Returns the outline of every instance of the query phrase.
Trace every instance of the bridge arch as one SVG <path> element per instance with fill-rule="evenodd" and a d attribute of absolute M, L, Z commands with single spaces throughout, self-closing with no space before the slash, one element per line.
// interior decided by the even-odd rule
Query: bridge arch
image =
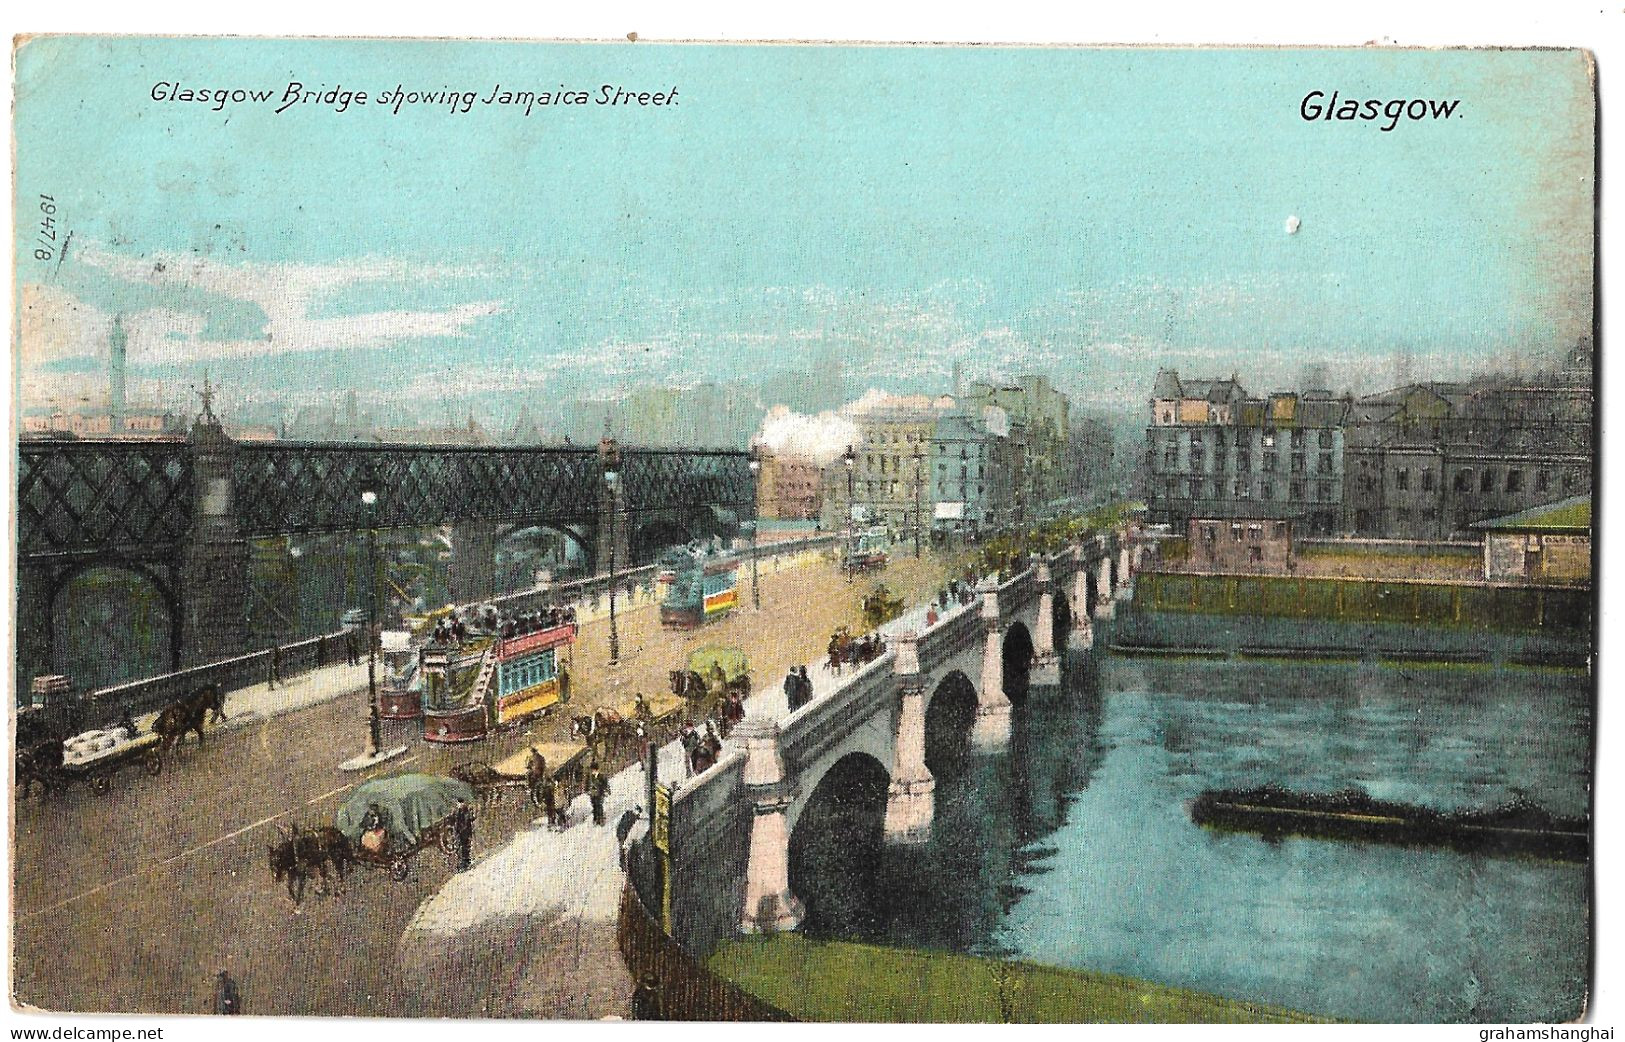
<path fill-rule="evenodd" d="M 48 622 L 51 671 L 68 675 L 77 689 L 87 691 L 143 676 L 176 670 L 181 664 L 183 614 L 179 598 L 170 582 L 142 563 L 113 558 L 103 558 L 84 561 L 60 572 L 52 582 L 44 605 Z"/>
<path fill-rule="evenodd" d="M 971 737 L 978 704 L 977 693 L 971 680 L 962 671 L 955 669 L 948 672 L 937 682 L 928 696 L 925 721 L 924 759 L 933 777 L 957 773 L 964 770 L 972 751 Z"/>
<path fill-rule="evenodd" d="M 1029 674 L 1035 655 L 1035 648 L 1031 633 L 1022 621 L 1011 622 L 1004 635 L 1002 648 L 1003 686 L 1006 697 L 1015 702 L 1023 701 L 1027 695 Z"/>
<path fill-rule="evenodd" d="M 800 818 L 792 827 L 789 840 L 789 887 L 807 909 L 801 928 L 811 934 L 861 936 L 878 932 L 884 826 L 890 775 L 882 761 L 866 752 L 851 752 L 832 763 L 806 798 Z"/>

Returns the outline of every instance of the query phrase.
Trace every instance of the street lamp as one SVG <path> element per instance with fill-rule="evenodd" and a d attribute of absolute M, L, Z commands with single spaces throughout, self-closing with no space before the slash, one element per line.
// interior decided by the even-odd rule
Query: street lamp
<path fill-rule="evenodd" d="M 366 542 L 368 627 L 368 668 L 369 734 L 366 757 L 377 758 L 381 750 L 381 728 L 376 673 L 377 631 L 377 579 L 376 526 L 379 489 L 376 479 L 369 473 L 360 482 L 359 489 L 365 527 Z"/>
<path fill-rule="evenodd" d="M 616 610 L 616 560 L 615 515 L 617 511 L 617 482 L 620 475 L 620 456 L 615 441 L 606 433 L 601 442 L 602 471 L 609 502 L 608 540 L 609 546 L 609 617 L 610 628 L 608 665 L 618 665 L 619 655 L 618 628 Z"/>
<path fill-rule="evenodd" d="M 847 582 L 852 582 L 853 572 L 850 559 L 853 533 L 852 524 L 854 490 L 853 474 L 857 458 L 853 445 L 849 445 L 841 458 L 846 470 L 847 483 L 846 518 L 846 535 L 845 544 L 846 565 L 845 569 Z"/>
<path fill-rule="evenodd" d="M 760 611 L 760 604 L 758 586 L 758 538 L 757 534 L 760 516 L 760 500 L 759 473 L 762 465 L 760 446 L 752 444 L 749 451 L 749 468 L 752 475 L 752 501 L 754 505 L 753 517 L 750 522 L 751 544 L 751 589 L 753 610 Z"/>

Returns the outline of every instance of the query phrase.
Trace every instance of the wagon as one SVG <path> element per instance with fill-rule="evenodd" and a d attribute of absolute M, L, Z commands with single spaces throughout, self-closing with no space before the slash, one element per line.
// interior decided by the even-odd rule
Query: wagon
<path fill-rule="evenodd" d="M 357 786 L 338 808 L 334 825 L 350 843 L 355 861 L 368 867 L 386 870 L 397 883 L 408 877 L 411 859 L 424 850 L 436 846 L 451 859 L 457 851 L 453 820 L 459 801 L 467 803 L 472 814 L 477 796 L 472 786 L 453 778 L 414 773 L 372 779 Z M 379 821 L 371 821 L 375 811 Z"/>
<path fill-rule="evenodd" d="M 16 782 L 19 795 L 27 795 L 36 781 L 46 793 L 78 783 L 84 783 L 94 795 L 103 795 L 111 790 L 113 777 L 123 769 L 136 767 L 149 776 L 158 776 L 163 766 L 162 742 L 159 736 L 149 733 L 82 756 L 68 756 L 60 743 L 45 742 L 18 749 Z"/>
<path fill-rule="evenodd" d="M 549 774 L 563 784 L 567 794 L 583 791 L 582 764 L 588 753 L 586 745 L 572 742 L 536 742 L 493 765 L 476 761 L 455 767 L 451 776 L 472 786 L 483 803 L 489 806 L 500 803 L 506 789 L 523 790 L 534 805 L 540 805 L 539 795 L 531 789 L 527 770 L 532 749 L 542 755 L 547 765 Z"/>

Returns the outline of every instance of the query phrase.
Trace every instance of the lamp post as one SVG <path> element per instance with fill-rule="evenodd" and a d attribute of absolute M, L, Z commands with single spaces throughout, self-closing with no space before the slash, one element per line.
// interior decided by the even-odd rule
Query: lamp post
<path fill-rule="evenodd" d="M 914 482 L 914 558 L 919 560 L 921 552 L 920 548 L 921 528 L 922 523 L 920 494 L 921 490 L 923 455 L 917 447 L 912 459 L 915 465 Z"/>
<path fill-rule="evenodd" d="M 854 489 L 853 474 L 857 458 L 853 446 L 849 445 L 841 458 L 846 470 L 848 496 L 845 504 L 846 514 L 846 525 L 845 552 L 847 559 L 845 570 L 847 582 L 851 582 L 854 576 L 849 556 L 852 552 L 852 524 Z"/>
<path fill-rule="evenodd" d="M 752 443 L 749 452 L 749 468 L 752 475 L 752 501 L 754 505 L 753 517 L 750 522 L 751 542 L 751 589 L 753 610 L 760 611 L 760 603 L 758 587 L 758 531 L 760 515 L 760 499 L 759 474 L 762 465 L 760 447 Z"/>
<path fill-rule="evenodd" d="M 615 441 L 606 433 L 600 444 L 604 480 L 609 502 L 608 536 L 609 548 L 609 619 L 610 626 L 608 664 L 612 666 L 619 664 L 619 646 L 616 607 L 616 560 L 615 515 L 617 511 L 617 487 L 620 465 L 619 453 Z"/>
<path fill-rule="evenodd" d="M 377 590 L 376 521 L 379 490 L 377 480 L 370 473 L 362 479 L 359 488 L 365 526 L 367 572 L 368 640 L 368 688 L 369 736 L 365 755 L 369 758 L 379 757 L 381 750 L 381 726 L 376 675 L 377 629 Z"/>

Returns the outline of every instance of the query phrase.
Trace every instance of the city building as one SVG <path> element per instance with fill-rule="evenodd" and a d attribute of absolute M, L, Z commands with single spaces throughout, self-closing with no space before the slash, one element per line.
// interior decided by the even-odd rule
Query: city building
<path fill-rule="evenodd" d="M 1592 438 L 1592 392 L 1588 385 L 1517 386 L 1487 381 L 1473 384 L 1437 382 L 1411 384 L 1360 399 L 1353 404 L 1347 438 L 1342 530 L 1355 536 L 1427 540 L 1474 538 L 1475 523 L 1591 492 Z"/>
<path fill-rule="evenodd" d="M 759 517 L 768 520 L 811 520 L 819 518 L 822 494 L 822 470 L 812 461 L 759 448 L 760 467 L 757 477 L 757 508 Z"/>
<path fill-rule="evenodd" d="M 1068 443 L 1070 426 L 1068 397 L 1053 387 L 1048 378 L 1040 375 L 1025 375 L 1006 385 L 974 380 L 959 398 L 959 406 L 973 413 L 989 406 L 1000 407 L 1009 416 L 1013 434 L 1018 431 L 1024 438 L 1023 463 L 1016 483 L 1024 507 L 1032 511 L 1068 494 Z"/>
<path fill-rule="evenodd" d="M 23 411 L 22 424 L 23 434 L 35 436 L 69 434 L 79 437 L 123 437 L 149 438 L 183 435 L 186 431 L 185 418 L 170 411 L 156 407 L 122 404 L 116 414 L 109 404 L 82 402 L 67 408 L 55 402 L 29 407 Z"/>
<path fill-rule="evenodd" d="M 928 469 L 932 438 L 940 416 L 952 408 L 952 398 L 937 398 L 868 410 L 854 415 L 859 431 L 859 441 L 853 448 L 857 457 L 853 475 L 854 506 L 864 510 L 868 516 L 891 527 L 901 538 L 911 535 L 917 523 L 924 531 L 934 511 Z"/>
<path fill-rule="evenodd" d="M 1008 414 L 994 405 L 979 410 L 955 410 L 939 415 L 931 436 L 928 486 L 933 507 L 929 524 L 934 538 L 967 537 L 1014 522 L 1016 480 L 1022 469 L 1022 442 L 1012 435 Z"/>
<path fill-rule="evenodd" d="M 1588 495 L 1568 498 L 1503 517 L 1477 522 L 1471 527 L 1484 533 L 1484 579 L 1494 582 L 1589 584 L 1591 576 L 1591 501 Z"/>
<path fill-rule="evenodd" d="M 1158 372 L 1153 388 L 1146 449 L 1146 491 L 1149 521 L 1184 530 L 1192 518 L 1221 518 L 1241 504 L 1254 504 L 1262 514 L 1297 517 L 1297 535 L 1330 535 L 1338 529 L 1344 501 L 1343 428 L 1351 403 L 1321 390 L 1273 393 L 1266 398 L 1250 398 L 1237 379 L 1181 380 L 1175 370 L 1167 369 Z"/>
<path fill-rule="evenodd" d="M 1188 564 L 1192 569 L 1228 572 L 1286 573 L 1293 569 L 1293 528 L 1297 519 L 1284 512 L 1291 509 L 1288 505 L 1236 502 L 1187 521 L 1186 530 L 1189 549 Z"/>

